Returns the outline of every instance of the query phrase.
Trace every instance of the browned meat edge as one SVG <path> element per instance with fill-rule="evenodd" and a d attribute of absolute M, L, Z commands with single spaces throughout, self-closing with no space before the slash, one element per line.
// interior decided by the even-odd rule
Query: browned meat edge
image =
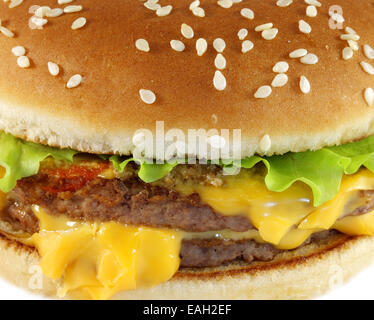
<path fill-rule="evenodd" d="M 135 225 L 141 225 L 160 228 L 175 228 L 192 232 L 201 232 L 228 229 L 235 231 L 242 232 L 253 228 L 248 219 L 242 216 L 224 216 L 217 213 L 210 207 L 202 202 L 197 194 L 186 197 L 168 189 L 147 184 L 138 179 L 132 178 L 124 181 L 117 179 L 110 180 L 98 178 L 88 183 L 80 190 L 73 192 L 62 192 L 55 194 L 46 192 L 43 188 L 48 181 L 48 175 L 37 175 L 30 178 L 23 179 L 9 195 L 9 205 L 5 210 L 5 215 L 19 224 L 23 230 L 32 233 L 38 231 L 38 222 L 30 208 L 33 203 L 41 206 L 51 214 L 63 214 L 75 220 L 90 221 L 117 221 L 124 224 Z"/>
<path fill-rule="evenodd" d="M 90 221 L 117 221 L 124 224 L 174 228 L 195 232 L 213 231 L 227 229 L 242 232 L 253 228 L 247 218 L 241 216 L 227 217 L 221 215 L 208 206 L 202 203 L 197 194 L 186 197 L 162 187 L 158 187 L 144 183 L 135 177 L 124 181 L 117 179 L 110 180 L 98 178 L 91 181 L 78 191 L 54 193 L 48 192 L 42 187 L 51 182 L 49 176 L 40 174 L 22 180 L 8 196 L 9 204 L 2 212 L 2 217 L 17 228 L 30 233 L 38 232 L 38 222 L 31 209 L 31 204 L 37 204 L 43 207 L 51 214 L 63 214 L 75 220 Z M 218 266 L 236 260 L 242 260 L 248 262 L 255 260 L 270 261 L 281 251 L 269 244 L 259 244 L 252 240 L 228 241 L 213 239 L 203 240 L 184 240 L 181 249 L 181 267 L 205 267 Z M 364 214 L 374 208 L 373 191 L 363 191 L 360 195 L 367 200 L 363 206 L 353 211 L 352 215 Z M 314 241 L 314 237 L 326 236 L 328 232 L 312 236 L 308 241 Z"/>
<path fill-rule="evenodd" d="M 282 251 L 269 244 L 264 243 L 260 244 L 253 240 L 244 240 L 236 241 L 213 239 L 207 240 L 184 240 L 182 246 L 180 254 L 181 258 L 181 267 L 214 267 L 237 260 L 241 260 L 249 263 L 256 260 L 261 261 L 270 261 L 274 259 L 274 257 Z M 328 231 L 323 231 L 312 235 L 303 245 L 324 239 L 337 232 L 337 231 L 330 230 Z"/>
<path fill-rule="evenodd" d="M 124 224 L 135 225 L 141 225 L 159 228 L 173 228 L 193 232 L 213 231 L 227 229 L 239 232 L 243 232 L 253 228 L 249 220 L 244 216 L 225 216 L 216 212 L 209 206 L 201 202 L 199 195 L 195 194 L 187 197 L 163 187 L 155 186 L 143 182 L 137 178 L 131 178 L 123 181 L 119 179 L 105 179 L 97 178 L 89 182 L 79 190 L 54 193 L 46 191 L 45 186 L 53 183 L 53 178 L 45 174 L 41 174 L 21 180 L 16 187 L 8 196 L 9 203 L 3 212 L 3 219 L 12 221 L 14 225 L 18 224 L 20 229 L 33 233 L 38 231 L 38 222 L 31 209 L 31 204 L 39 204 L 51 214 L 63 214 L 74 220 L 89 221 L 117 221 Z M 366 213 L 372 210 L 374 206 L 374 191 L 362 191 L 361 195 L 365 201 L 363 205 L 348 215 L 357 215 Z"/>

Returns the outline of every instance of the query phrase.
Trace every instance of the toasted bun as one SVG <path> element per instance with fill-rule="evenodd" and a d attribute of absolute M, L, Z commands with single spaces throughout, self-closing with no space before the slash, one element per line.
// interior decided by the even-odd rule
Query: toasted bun
<path fill-rule="evenodd" d="M 350 277 L 369 264 L 374 259 L 374 237 L 350 237 L 343 235 L 336 235 L 322 241 L 308 245 L 297 250 L 283 253 L 277 256 L 273 262 L 256 262 L 249 265 L 234 264 L 214 269 L 204 269 L 184 270 L 179 272 L 168 282 L 152 288 L 120 292 L 113 299 L 305 299 L 317 296 L 347 281 Z M 42 282 L 34 277 L 37 271 L 34 267 L 39 265 L 39 256 L 36 250 L 4 236 L 0 236 L 0 275 L 15 284 L 37 293 L 55 298 L 59 282 L 44 277 Z"/>
<path fill-rule="evenodd" d="M 255 153 L 265 154 L 296 152 L 352 141 L 374 133 L 374 109 L 369 107 L 364 98 L 364 90 L 373 86 L 373 77 L 361 69 L 359 62 L 367 60 L 360 47 L 365 44 L 374 45 L 373 1 L 326 0 L 318 10 L 318 15 L 312 18 L 305 15 L 307 4 L 299 0 L 284 8 L 277 6 L 275 1 L 256 1 L 238 3 L 227 9 L 218 6 L 216 0 L 206 0 L 200 5 L 205 11 L 205 17 L 195 17 L 189 9 L 190 0 L 175 1 L 170 15 L 159 17 L 155 12 L 144 7 L 142 1 L 124 0 L 113 0 L 108 3 L 100 0 L 80 1 L 83 6 L 82 12 L 65 14 L 49 20 L 42 30 L 30 29 L 28 21 L 32 15 L 29 11 L 32 1 L 26 0 L 20 5 L 10 10 L 4 2 L 0 3 L 2 25 L 15 32 L 15 38 L 0 36 L 0 129 L 29 140 L 60 147 L 69 147 L 94 153 L 111 153 L 130 154 L 133 149 L 132 136 L 136 130 L 145 128 L 155 131 L 155 121 L 165 121 L 165 130 L 176 128 L 186 133 L 188 129 L 242 129 L 242 156 L 249 156 Z M 330 28 L 329 8 L 337 3 L 345 20 L 343 25 L 353 28 L 360 36 L 359 49 L 349 61 L 343 61 L 342 50 L 349 44 L 339 38 L 345 31 Z M 265 99 L 254 99 L 254 94 L 260 86 L 270 85 L 275 75 L 271 70 L 277 61 L 286 61 L 290 64 L 288 84 L 281 88 L 274 88 L 271 96 Z M 227 61 L 227 67 L 222 71 L 227 81 L 226 89 L 218 92 L 213 85 L 215 70 L 214 60 L 217 54 L 212 44 L 215 38 L 223 38 L 227 44 L 223 54 Z M 289 52 L 303 47 L 320 58 L 316 65 L 305 65 L 298 59 L 289 59 Z M 17 45 L 24 45 L 31 62 L 30 68 L 24 69 L 17 66 L 17 60 L 10 50 Z M 254 27 L 271 21 L 279 31 L 275 39 L 266 41 Z M 246 39 L 254 43 L 254 49 L 243 55 L 237 33 L 242 28 L 247 28 L 249 33 Z M 152 90 L 156 95 L 156 103 L 147 105 L 138 97 L 141 88 Z M 67 80 L 75 74 L 81 74 L 84 80 L 78 88 L 66 89 Z M 197 55 L 195 47 L 198 37 L 208 41 L 208 51 L 202 56 Z M 303 94 L 298 86 L 301 75 L 307 76 L 311 84 L 311 93 Z M 189 24 L 194 30 L 194 39 L 185 39 L 181 34 L 181 23 Z M 141 38 L 146 39 L 151 47 L 149 53 L 136 50 L 135 41 Z M 51 60 L 62 68 L 57 78 L 48 73 L 47 64 Z M 71 30 L 72 22 L 79 17 L 87 17 L 87 24 L 79 30 Z M 299 31 L 298 22 L 302 18 L 313 27 L 309 35 Z M 185 51 L 178 52 L 171 49 L 170 41 L 174 39 L 184 41 Z M 247 6 L 256 13 L 253 21 L 242 17 L 239 11 Z M 273 145 L 266 152 L 260 146 L 261 139 L 266 134 L 270 136 Z M 38 5 L 56 6 L 56 1 L 39 0 Z"/>

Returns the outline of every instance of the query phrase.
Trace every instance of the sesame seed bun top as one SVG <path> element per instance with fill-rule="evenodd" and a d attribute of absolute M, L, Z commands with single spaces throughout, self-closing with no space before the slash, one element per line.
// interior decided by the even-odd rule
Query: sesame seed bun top
<path fill-rule="evenodd" d="M 185 132 L 189 129 L 241 129 L 242 143 L 242 156 L 249 156 L 255 153 L 268 154 L 302 151 L 352 141 L 374 133 L 373 89 L 374 85 L 374 26 L 372 19 L 374 12 L 374 1 L 324 0 L 321 4 L 317 1 L 246 1 L 206 0 L 200 3 L 182 0 L 173 1 L 171 8 L 167 0 L 160 1 L 161 7 L 154 1 L 115 0 L 109 1 L 81 0 L 59 6 L 55 0 L 39 0 L 38 5 L 65 9 L 63 14 L 60 10 L 40 9 L 34 13 L 33 1 L 25 0 L 15 8 L 8 8 L 9 3 L 0 2 L 0 129 L 29 140 L 61 147 L 69 147 L 94 153 L 111 153 L 130 154 L 133 148 L 132 139 L 134 131 L 144 128 L 154 131 L 156 121 L 164 121 L 166 130 L 176 128 Z M 336 29 L 341 22 L 343 29 Z"/>

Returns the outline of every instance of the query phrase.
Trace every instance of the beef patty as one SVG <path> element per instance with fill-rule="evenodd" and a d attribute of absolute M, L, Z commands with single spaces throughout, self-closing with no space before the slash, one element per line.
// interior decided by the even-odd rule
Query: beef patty
<path fill-rule="evenodd" d="M 8 196 L 8 204 L 2 212 L 2 219 L 8 221 L 16 228 L 32 234 L 39 231 L 38 221 L 31 209 L 31 205 L 36 204 L 41 206 L 50 214 L 56 215 L 63 214 L 74 220 L 85 221 L 116 221 L 120 223 L 132 225 L 141 225 L 159 228 L 174 228 L 192 232 L 214 231 L 227 229 L 239 232 L 243 232 L 253 228 L 249 220 L 243 216 L 225 216 L 216 212 L 209 206 L 201 202 L 199 195 L 195 194 L 186 197 L 167 188 L 144 183 L 136 177 L 131 177 L 125 180 L 96 178 L 86 182 L 76 190 L 56 191 L 56 183 L 70 185 L 72 181 L 55 181 L 53 176 L 41 173 L 21 180 Z M 269 244 L 261 244 L 252 240 L 230 241 L 215 239 L 203 239 L 201 240 L 184 240 L 181 249 L 181 267 L 205 267 L 216 266 L 236 260 L 243 260 L 247 262 L 254 260 L 269 261 L 281 251 Z M 367 213 L 374 207 L 374 191 L 362 191 L 360 195 L 366 199 L 365 204 L 351 213 L 355 215 Z M 314 235 L 308 241 L 313 241 Z"/>
<path fill-rule="evenodd" d="M 31 209 L 31 205 L 36 204 L 42 207 L 49 213 L 54 215 L 63 214 L 74 220 L 85 221 L 116 221 L 123 224 L 138 225 L 160 228 L 171 228 L 194 232 L 213 231 L 227 229 L 239 232 L 243 232 L 253 228 L 249 220 L 243 216 L 224 216 L 217 213 L 209 206 L 201 202 L 199 195 L 195 194 L 186 197 L 165 188 L 144 183 L 139 178 L 130 178 L 123 181 L 119 179 L 108 179 L 96 178 L 90 181 L 83 187 L 75 191 L 51 192 L 49 187 L 53 182 L 53 178 L 45 174 L 41 174 L 28 178 L 22 179 L 8 196 L 9 204 L 5 210 L 8 216 L 17 222 L 23 230 L 33 233 L 38 231 L 38 222 Z"/>
<path fill-rule="evenodd" d="M 180 254 L 182 267 L 216 267 L 233 261 L 240 260 L 249 263 L 256 260 L 259 261 L 272 261 L 276 255 L 283 251 L 274 247 L 270 244 L 262 243 L 258 243 L 253 240 L 243 240 L 237 241 L 213 239 L 195 240 L 184 240 L 182 245 Z M 338 232 L 333 230 L 329 230 L 313 234 L 303 245 L 303 246 L 312 242 L 323 240 Z"/>

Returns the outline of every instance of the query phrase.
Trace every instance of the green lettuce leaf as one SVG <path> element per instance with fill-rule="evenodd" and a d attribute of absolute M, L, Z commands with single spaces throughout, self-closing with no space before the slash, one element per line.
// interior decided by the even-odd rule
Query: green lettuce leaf
<path fill-rule="evenodd" d="M 77 152 L 73 150 L 65 149 L 58 149 L 29 142 L 16 138 L 11 135 L 0 131 L 0 166 L 5 167 L 5 175 L 0 180 L 0 189 L 4 192 L 9 192 L 16 186 L 17 180 L 37 174 L 40 166 L 40 162 L 50 156 L 57 160 L 72 161 L 74 156 Z"/>
<path fill-rule="evenodd" d="M 317 151 L 311 151 L 266 157 L 255 156 L 243 159 L 240 163 L 222 164 L 225 170 L 232 173 L 236 171 L 240 166 L 249 169 L 261 162 L 266 166 L 267 170 L 265 181 L 267 188 L 272 191 L 281 192 L 288 188 L 297 181 L 301 181 L 309 186 L 313 193 L 315 206 L 319 206 L 334 197 L 339 190 L 343 174 L 354 174 L 363 166 L 374 172 L 374 135 L 360 141 L 338 146 L 321 149 Z M 4 176 L 0 180 L 0 190 L 7 192 L 14 188 L 18 180 L 36 174 L 39 169 L 41 161 L 50 156 L 57 160 L 72 161 L 77 151 L 65 149 L 58 149 L 24 141 L 6 133 L 0 132 L 0 166 L 4 167 L 6 171 Z M 130 162 L 135 161 L 140 165 L 138 175 L 144 182 L 149 183 L 159 180 L 172 171 L 174 167 L 180 163 L 151 164 L 131 158 L 125 159 L 118 156 L 106 156 L 112 163 L 115 169 L 122 172 Z"/>
<path fill-rule="evenodd" d="M 284 155 L 268 157 L 255 156 L 243 159 L 240 164 L 242 168 L 250 169 L 262 161 L 267 169 L 267 173 L 265 177 L 265 182 L 268 189 L 275 192 L 283 192 L 297 181 L 301 181 L 310 187 L 312 191 L 314 199 L 314 206 L 319 206 L 333 198 L 338 193 L 342 179 L 344 174 L 355 174 L 363 165 L 374 173 L 374 135 L 360 141 L 334 147 L 323 148 L 317 151 L 311 151 L 296 153 L 288 153 Z M 148 183 L 153 182 L 162 178 L 170 172 L 177 164 L 148 164 L 140 162 L 139 178 Z M 121 161 L 119 157 L 114 156 L 110 158 L 114 166 L 117 170 L 122 171 L 130 161 L 135 161 L 133 158 Z M 223 165 L 225 171 L 231 174 L 237 171 L 237 163 L 232 163 Z"/>
<path fill-rule="evenodd" d="M 167 163 L 165 164 L 155 164 L 141 163 L 140 168 L 138 175 L 144 182 L 149 183 L 156 181 L 163 178 L 165 176 L 179 163 L 176 162 L 172 164 Z"/>
<path fill-rule="evenodd" d="M 317 151 L 310 151 L 298 153 L 289 153 L 280 156 L 264 157 L 255 156 L 242 160 L 241 165 L 244 168 L 251 168 L 260 162 L 263 162 L 267 169 L 267 173 L 265 177 L 265 182 L 268 189 L 277 192 L 282 192 L 288 188 L 298 180 L 308 185 L 312 190 L 314 198 L 314 206 L 318 206 L 332 199 L 339 191 L 342 178 L 344 174 L 355 174 L 363 165 L 374 173 L 374 135 L 360 141 L 339 146 L 326 148 L 321 149 Z"/>
<path fill-rule="evenodd" d="M 113 156 L 109 158 L 115 169 L 122 173 L 125 168 L 129 162 L 134 161 L 140 164 L 140 168 L 138 172 L 138 175 L 140 179 L 147 183 L 150 183 L 161 179 L 169 173 L 178 163 L 177 161 L 171 164 L 167 163 L 163 164 L 151 164 L 132 158 L 121 160 L 121 158 L 117 156 Z"/>

